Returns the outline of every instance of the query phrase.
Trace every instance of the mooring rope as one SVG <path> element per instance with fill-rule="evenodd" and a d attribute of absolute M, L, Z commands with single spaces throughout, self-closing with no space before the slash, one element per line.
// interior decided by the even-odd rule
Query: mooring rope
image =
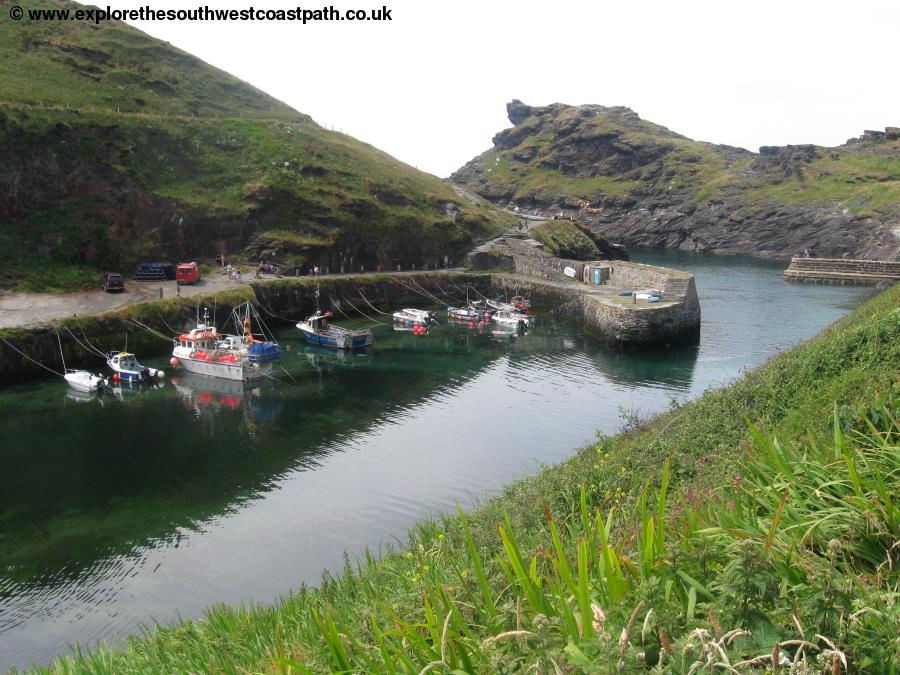
<path fill-rule="evenodd" d="M 143 329 L 155 336 L 168 342 L 172 342 L 173 337 L 164 335 L 160 332 L 134 319 L 127 319 L 126 317 L 126 321 Z"/>
<path fill-rule="evenodd" d="M 64 374 L 54 370 L 34 359 L 20 350 L 10 343 L 4 338 L 0 337 L 0 341 L 4 342 L 6 345 L 25 358 L 30 361 L 55 375 L 62 377 L 64 376 Z"/>
<path fill-rule="evenodd" d="M 286 317 L 280 316 L 274 313 L 271 309 L 266 307 L 266 303 L 260 299 L 259 302 L 260 306 L 266 314 L 275 319 L 287 322 L 293 324 L 300 322 L 296 319 L 290 319 Z"/>
<path fill-rule="evenodd" d="M 355 289 L 356 291 L 369 306 L 372 309 L 380 314 L 387 316 L 391 314 L 387 312 L 383 312 L 379 310 L 375 307 L 368 300 L 361 290 Z"/>
<path fill-rule="evenodd" d="M 451 300 L 455 303 L 457 303 L 458 302 L 456 297 L 451 295 L 445 290 L 435 281 L 435 285 L 445 297 L 445 298 L 449 298 Z"/>
<path fill-rule="evenodd" d="M 418 290 L 404 283 L 399 279 L 395 279 L 395 281 L 411 292 L 415 293 L 424 297 L 428 297 L 427 292 L 423 293 L 422 290 Z M 448 307 L 444 302 L 439 300 L 435 298 L 439 304 Z"/>
<path fill-rule="evenodd" d="M 351 301 L 347 299 L 342 296 L 339 296 L 341 302 L 345 302 L 351 306 L 358 313 L 370 321 L 373 325 L 386 325 L 385 322 L 380 322 L 375 320 L 357 308 Z"/>
<path fill-rule="evenodd" d="M 162 315 L 158 314 L 157 316 L 162 322 L 169 331 L 174 335 L 179 334 L 179 331 L 174 330 L 166 321 Z M 214 307 L 214 312 L 213 316 L 215 316 L 215 304 Z"/>
<path fill-rule="evenodd" d="M 465 290 L 461 289 L 451 280 L 450 281 L 451 285 L 453 285 L 460 294 L 461 292 L 461 296 L 465 296 L 468 301 L 468 294 Z"/>
<path fill-rule="evenodd" d="M 80 328 L 80 331 L 85 342 L 87 344 L 99 354 L 105 357 L 106 353 L 101 350 L 91 343 L 86 336 L 83 328 Z"/>
<path fill-rule="evenodd" d="M 63 326 L 72 338 L 86 351 L 93 354 L 98 355 L 105 359 L 106 358 L 106 354 L 98 351 L 92 347 L 88 346 L 81 342 L 78 338 L 67 326 Z"/>
<path fill-rule="evenodd" d="M 438 298 L 432 294 L 426 289 L 416 282 L 413 277 L 409 277 L 410 281 L 423 292 L 430 297 L 439 304 L 445 307 L 450 307 L 446 303 Z"/>

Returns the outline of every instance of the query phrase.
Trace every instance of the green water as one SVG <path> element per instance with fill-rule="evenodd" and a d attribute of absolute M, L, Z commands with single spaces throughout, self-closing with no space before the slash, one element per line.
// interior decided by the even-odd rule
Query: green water
<path fill-rule="evenodd" d="M 165 366 L 169 376 L 162 388 L 88 396 L 72 394 L 59 380 L 41 381 L 0 391 L 0 471 L 4 488 L 0 497 L 0 668 L 46 661 L 75 641 L 87 645 L 138 631 L 142 624 L 198 615 L 215 602 L 268 601 L 341 565 L 343 551 L 376 550 L 400 537 L 419 518 L 474 502 L 544 462 L 558 462 L 601 430 L 612 433 L 621 423 L 621 410 L 661 411 L 672 399 L 690 399 L 822 329 L 868 296 L 868 289 L 785 284 L 780 277 L 783 266 L 748 259 L 647 252 L 639 260 L 684 267 L 696 273 L 703 315 L 700 346 L 660 351 L 608 351 L 573 327 L 557 324 L 541 313 L 531 333 L 519 339 L 443 324 L 423 338 L 378 325 L 372 354 L 341 356 L 305 346 L 290 326 L 280 331 L 281 344 L 292 347 L 282 362 L 293 379 L 247 386 L 173 373 L 161 358 L 149 364 Z"/>

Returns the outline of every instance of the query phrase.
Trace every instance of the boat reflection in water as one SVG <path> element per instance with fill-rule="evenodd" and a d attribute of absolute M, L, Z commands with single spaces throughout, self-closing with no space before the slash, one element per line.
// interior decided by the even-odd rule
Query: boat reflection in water
<path fill-rule="evenodd" d="M 302 352 L 306 357 L 309 365 L 317 370 L 331 366 L 350 367 L 371 366 L 373 351 L 371 347 L 362 348 L 354 350 L 334 350 L 323 347 L 307 346 Z"/>
<path fill-rule="evenodd" d="M 195 418 L 203 423 L 213 425 L 217 416 L 232 413 L 240 414 L 243 422 L 242 426 L 249 436 L 255 437 L 259 424 L 276 419 L 283 403 L 269 383 L 258 380 L 250 384 L 237 380 L 231 380 L 194 374 L 187 372 L 181 372 L 172 376 L 170 380 L 178 393 L 184 408 L 192 412 Z M 214 432 L 214 425 L 209 429 Z"/>
<path fill-rule="evenodd" d="M 497 341 L 504 342 L 512 341 L 527 335 L 528 331 L 527 327 L 521 324 L 517 325 L 497 324 L 489 328 L 491 338 Z"/>
<path fill-rule="evenodd" d="M 137 380 L 133 381 L 121 380 L 117 383 L 112 383 L 108 388 L 108 392 L 121 402 L 131 400 L 147 391 L 164 389 L 165 385 L 165 380 L 151 379 L 145 384 L 141 381 Z"/>
<path fill-rule="evenodd" d="M 72 388 L 68 388 L 65 395 L 66 399 L 81 403 L 98 401 L 102 404 L 102 399 L 99 393 L 95 391 L 93 392 L 88 392 L 77 390 Z"/>

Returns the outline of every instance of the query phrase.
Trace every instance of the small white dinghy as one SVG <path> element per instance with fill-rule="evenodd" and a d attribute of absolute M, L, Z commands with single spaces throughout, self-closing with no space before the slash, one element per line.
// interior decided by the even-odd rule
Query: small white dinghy
<path fill-rule="evenodd" d="M 405 324 L 413 324 L 420 323 L 425 325 L 438 324 L 436 312 L 432 311 L 424 310 L 413 308 L 405 308 L 393 313 L 393 320 L 398 323 Z"/>
<path fill-rule="evenodd" d="M 511 326 L 524 329 L 528 327 L 529 321 L 529 316 L 519 312 L 501 311 L 496 311 L 492 317 L 493 321 L 499 324 L 507 326 Z"/>
<path fill-rule="evenodd" d="M 63 377 L 71 387 L 77 391 L 88 392 L 95 392 L 105 388 L 107 383 L 105 379 L 88 371 L 82 370 L 67 370 Z"/>

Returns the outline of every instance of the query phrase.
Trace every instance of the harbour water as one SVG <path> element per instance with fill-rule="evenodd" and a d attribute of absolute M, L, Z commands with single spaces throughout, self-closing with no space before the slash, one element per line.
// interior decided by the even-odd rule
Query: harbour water
<path fill-rule="evenodd" d="M 654 412 L 722 385 L 775 354 L 816 333 L 868 297 L 872 289 L 783 283 L 783 263 L 672 252 L 641 252 L 633 258 L 695 272 L 703 313 L 700 346 L 652 351 L 609 351 L 573 326 L 559 324 L 540 314 L 534 329 L 521 339 L 444 323 L 425 336 L 394 332 L 390 325 L 375 326 L 376 344 L 371 354 L 345 355 L 305 346 L 291 327 L 278 332 L 282 343 L 292 345 L 283 362 L 294 381 L 239 384 L 174 374 L 163 359 L 145 359 L 148 365 L 165 367 L 168 377 L 160 389 L 123 390 L 98 396 L 73 395 L 60 380 L 40 381 L 0 391 L 0 477 L 0 670 L 47 662 L 77 641 L 82 647 L 136 633 L 153 622 L 198 617 L 212 603 L 271 602 L 302 583 L 315 584 L 324 569 L 339 569 L 345 551 L 352 555 L 402 541 L 409 526 L 421 518 L 473 504 L 542 464 L 560 461 L 600 432 L 612 433 L 622 424 L 622 411 Z"/>

